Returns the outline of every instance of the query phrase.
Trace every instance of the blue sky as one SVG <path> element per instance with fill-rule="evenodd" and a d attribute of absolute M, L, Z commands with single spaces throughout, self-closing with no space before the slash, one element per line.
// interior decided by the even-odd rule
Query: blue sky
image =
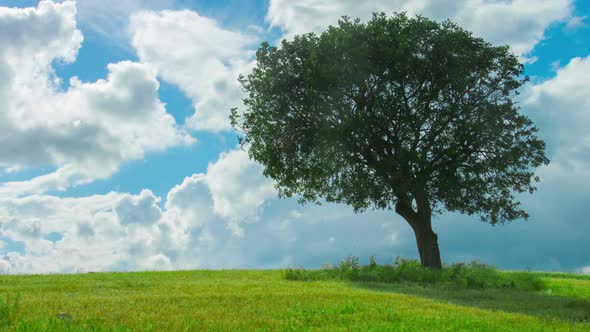
<path fill-rule="evenodd" d="M 253 66 L 256 46 L 265 39 L 272 43 L 309 31 L 320 32 L 343 15 L 367 19 L 374 11 L 419 13 L 440 20 L 449 18 L 496 44 L 509 44 L 526 64 L 526 72 L 533 80 L 522 90 L 521 107 L 541 129 L 540 135 L 547 141 L 551 165 L 538 170 L 543 180 L 538 192 L 522 199 L 532 218 L 496 228 L 479 223 L 478 218 L 447 213 L 439 216 L 434 228 L 439 234 L 444 262 L 480 260 L 508 269 L 525 268 L 590 272 L 590 228 L 585 211 L 590 181 L 590 133 L 583 124 L 590 119 L 590 81 L 584 74 L 590 70 L 590 3 L 578 0 L 504 1 L 459 0 L 450 5 L 445 1 L 376 0 L 363 2 L 318 0 L 212 1 L 140 0 L 126 1 L 24 1 L 0 0 L 0 79 L 0 127 L 0 226 L 0 272 L 19 273 L 238 267 L 259 268 L 298 266 L 314 267 L 352 255 L 390 261 L 397 256 L 417 257 L 414 240 L 407 224 L 391 211 L 372 211 L 359 215 L 342 205 L 302 206 L 291 200 L 277 200 L 271 181 L 261 176 L 261 168 L 237 148 L 237 139 L 226 118 L 231 107 L 241 107 L 241 93 L 235 78 Z"/>

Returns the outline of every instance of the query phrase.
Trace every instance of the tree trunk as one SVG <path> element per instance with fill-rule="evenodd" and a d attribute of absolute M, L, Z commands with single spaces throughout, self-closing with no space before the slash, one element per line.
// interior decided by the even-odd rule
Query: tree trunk
<path fill-rule="evenodd" d="M 414 211 L 411 205 L 408 201 L 400 200 L 396 203 L 396 212 L 406 220 L 412 228 L 414 232 L 422 266 L 430 268 L 434 270 L 441 270 L 442 266 L 438 242 L 438 235 L 432 230 L 431 217 L 431 211 L 429 205 L 426 205 L 418 203 L 418 212 Z"/>
<path fill-rule="evenodd" d="M 422 266 L 437 270 L 442 269 L 442 265 L 438 243 L 438 236 L 432 229 L 430 220 L 427 222 L 422 221 L 414 230 L 420 258 Z"/>

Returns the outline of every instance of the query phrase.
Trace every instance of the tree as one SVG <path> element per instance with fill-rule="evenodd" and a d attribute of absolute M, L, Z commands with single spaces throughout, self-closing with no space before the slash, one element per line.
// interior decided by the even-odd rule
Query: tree
<path fill-rule="evenodd" d="M 410 18 L 404 13 L 387 16 L 381 12 L 366 23 L 345 17 L 320 35 L 311 33 L 297 36 L 291 41 L 283 40 L 280 49 L 264 42 L 256 53 L 257 63 L 251 74 L 239 77 L 246 94 L 245 109 L 241 114 L 234 108 L 230 118 L 234 127 L 241 132 L 240 143 L 247 147 L 250 158 L 264 165 L 264 174 L 274 179 L 280 197 L 298 196 L 301 203 L 324 201 L 349 204 L 357 213 L 369 208 L 394 210 L 406 220 L 414 231 L 422 266 L 441 269 L 438 238 L 432 227 L 432 215 L 446 210 L 481 216 L 482 221 L 497 224 L 529 217 L 515 195 L 536 190 L 534 168 L 549 162 L 544 153 L 545 143 L 536 136 L 537 129 L 529 118 L 521 114 L 514 99 L 520 87 L 528 80 L 518 59 L 506 46 L 494 46 L 449 21 L 439 23 L 421 16 Z"/>

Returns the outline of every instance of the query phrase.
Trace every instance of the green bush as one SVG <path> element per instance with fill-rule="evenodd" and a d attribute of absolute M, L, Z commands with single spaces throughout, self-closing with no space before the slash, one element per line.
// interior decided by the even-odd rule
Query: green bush
<path fill-rule="evenodd" d="M 303 281 L 316 280 L 347 280 L 356 282 L 409 283 L 416 283 L 424 285 L 443 284 L 472 289 L 509 288 L 534 291 L 545 289 L 545 285 L 541 278 L 532 273 L 520 272 L 505 272 L 499 271 L 491 266 L 475 262 L 454 264 L 449 266 L 445 265 L 441 271 L 437 271 L 422 267 L 418 261 L 399 258 L 392 264 L 378 265 L 373 256 L 367 266 L 361 266 L 357 257 L 349 257 L 336 266 L 325 264 L 320 270 L 290 269 L 285 270 L 285 278 L 289 280 L 299 280 Z"/>
<path fill-rule="evenodd" d="M 537 291 L 546 289 L 546 286 L 542 279 L 539 276 L 532 273 L 522 272 L 505 272 L 506 277 L 513 281 L 515 288 L 528 290 L 532 290 Z"/>

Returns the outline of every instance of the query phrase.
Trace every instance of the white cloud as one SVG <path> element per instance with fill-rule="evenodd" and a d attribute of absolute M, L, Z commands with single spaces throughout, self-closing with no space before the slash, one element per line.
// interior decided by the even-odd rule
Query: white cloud
<path fill-rule="evenodd" d="M 0 251 L 0 259 L 9 264 L 6 270 L 15 273 L 82 272 L 89 271 L 164 269 L 171 266 L 169 257 L 182 248 L 183 252 L 188 249 L 189 242 L 180 242 L 181 238 L 176 234 L 171 234 L 167 228 L 169 222 L 153 204 L 159 200 L 146 190 L 137 195 L 114 193 L 78 198 L 61 198 L 50 196 L 34 196 L 23 198 L 0 199 L 0 235 L 14 242 L 22 242 L 25 251 L 10 249 L 10 244 Z M 50 233 L 58 233 L 62 238 L 54 242 L 47 237 Z M 187 255 L 187 260 L 193 259 Z"/>
<path fill-rule="evenodd" d="M 574 58 L 566 65 L 558 70 L 555 77 L 530 87 L 524 98 L 523 107 L 535 121 L 540 129 L 540 133 L 548 143 L 549 156 L 553 163 L 545 170 L 548 176 L 555 176 L 561 173 L 574 181 L 588 178 L 590 174 L 590 134 L 587 128 L 590 121 L 590 78 L 586 73 L 590 72 L 590 56 L 583 58 Z"/>
<path fill-rule="evenodd" d="M 117 193 L 78 198 L 61 198 L 50 196 L 36 196 L 0 199 L 0 235 L 14 242 L 23 242 L 24 252 L 10 250 L 10 246 L 0 249 L 0 258 L 6 263 L 0 269 L 14 273 L 76 272 L 113 270 L 136 270 L 206 268 L 284 267 L 288 264 L 305 263 L 321 266 L 329 257 L 339 257 L 346 254 L 358 254 L 389 253 L 392 247 L 404 241 L 393 241 L 382 229 L 382 223 L 389 218 L 388 213 L 377 212 L 356 216 L 350 208 L 336 205 L 300 207 L 294 200 L 278 200 L 264 189 L 268 180 L 261 175 L 261 170 L 242 157 L 243 151 L 236 150 L 220 155 L 219 160 L 211 164 L 207 173 L 188 177 L 179 185 L 170 190 L 163 211 L 156 204 L 160 200 L 147 189 L 136 195 Z M 220 170 L 226 170 L 232 187 L 228 192 L 217 182 Z M 235 206 L 224 205 L 221 210 L 215 204 L 217 198 L 228 204 L 235 198 Z M 50 233 L 61 233 L 61 239 L 55 242 L 47 239 Z M 259 209 L 261 204 L 270 204 L 269 209 Z M 233 193 L 242 193 L 246 199 Z M 368 214 L 373 220 L 366 221 Z"/>
<path fill-rule="evenodd" d="M 39 219 L 24 219 L 20 220 L 13 220 L 9 222 L 2 222 L 2 232 L 12 238 L 30 238 L 37 239 L 41 238 L 41 223 Z"/>
<path fill-rule="evenodd" d="M 572 16 L 567 22 L 566 28 L 572 30 L 574 30 L 582 27 L 586 27 L 587 25 L 585 21 L 588 18 L 585 16 Z"/>
<path fill-rule="evenodd" d="M 124 197 L 115 205 L 114 210 L 118 217 L 119 221 L 122 225 L 130 225 L 134 224 L 151 225 L 159 221 L 162 215 L 160 208 L 157 204 L 160 199 L 154 196 L 150 190 L 144 190 L 137 196 L 128 195 Z"/>
<path fill-rule="evenodd" d="M 271 25 L 281 28 L 288 39 L 296 34 L 313 31 L 318 32 L 330 25 L 336 24 L 338 19 L 345 15 L 355 18 L 367 19 L 375 12 L 384 12 L 389 13 L 407 11 L 410 15 L 421 14 L 436 19 L 441 20 L 449 18 L 466 28 L 496 44 L 509 44 L 517 54 L 526 55 L 543 37 L 544 32 L 550 24 L 568 19 L 571 15 L 573 5 L 571 0 L 542 0 L 532 3 L 527 0 L 423 0 L 419 1 L 411 0 L 380 0 L 359 2 L 354 0 L 304 0 L 300 1 L 278 0 L 271 0 L 268 11 L 267 20 Z"/>
<path fill-rule="evenodd" d="M 187 227 L 191 226 L 196 227 L 200 227 L 216 217 L 213 214 L 213 201 L 209 193 L 206 175 L 202 174 L 196 174 L 189 177 L 185 178 L 183 182 L 170 190 L 168 194 L 165 207 L 168 215 L 182 223 Z"/>
<path fill-rule="evenodd" d="M 217 161 L 209 164 L 206 174 L 196 174 L 184 179 L 183 183 L 172 188 L 168 194 L 166 204 L 166 215 L 187 227 L 194 227 L 199 228 L 209 223 L 224 223 L 226 229 L 238 237 L 243 236 L 243 230 L 240 224 L 257 222 L 262 211 L 263 203 L 277 196 L 271 181 L 262 175 L 262 167 L 249 159 L 246 152 L 237 149 L 225 153 L 221 153 Z"/>
<path fill-rule="evenodd" d="M 193 11 L 178 11 L 142 12 L 132 15 L 130 27 L 133 45 L 137 50 L 140 61 L 157 68 L 159 74 L 164 80 L 179 86 L 182 91 L 194 101 L 195 114 L 187 120 L 186 126 L 195 129 L 217 131 L 230 129 L 229 112 L 231 108 L 240 106 L 242 94 L 237 79 L 239 74 L 247 71 L 252 64 L 250 58 L 254 55 L 251 46 L 258 41 L 250 34 L 225 30 L 214 20 L 200 15 Z"/>
<path fill-rule="evenodd" d="M 27 8 L 23 9 L 0 7 L 0 41 L 2 45 L 3 65 L 10 64 L 11 61 L 18 61 L 18 54 L 29 58 L 32 53 L 40 67 L 55 59 L 61 59 L 68 62 L 74 61 L 83 38 L 82 34 L 77 30 L 75 20 L 76 10 L 74 1 L 66 1 L 60 4 L 56 4 L 51 1 L 40 1 L 37 8 Z"/>
<path fill-rule="evenodd" d="M 11 264 L 5 260 L 4 259 L 0 259 L 0 275 L 2 274 L 6 274 L 10 273 L 11 268 Z"/>
<path fill-rule="evenodd" d="M 413 239 L 404 223 L 400 223 L 401 231 L 390 229 L 384 232 L 382 224 L 397 219 L 388 212 L 376 211 L 356 216 L 350 207 L 333 204 L 300 206 L 295 199 L 278 200 L 271 180 L 262 176 L 262 167 L 248 159 L 246 151 L 237 149 L 220 154 L 218 160 L 209 165 L 207 173 L 190 177 L 169 193 L 165 216 L 174 210 L 176 215 L 200 220 L 196 223 L 201 231 L 198 236 L 193 236 L 195 242 L 204 247 L 196 251 L 204 254 L 198 256 L 203 267 L 254 267 L 259 268 L 284 267 L 290 264 L 305 264 L 319 267 L 331 257 L 341 257 L 354 254 L 368 256 L 372 254 L 393 255 L 392 248 L 406 244 L 408 238 L 413 246 Z M 403 234 L 399 240 L 392 234 Z M 337 237 L 338 242 L 329 240 Z"/>
<path fill-rule="evenodd" d="M 590 275 L 590 266 L 585 266 L 587 267 L 583 267 L 581 270 L 581 273 L 584 274 Z"/>
<path fill-rule="evenodd" d="M 21 253 L 12 251 L 5 254 L 4 260 L 10 263 L 10 271 L 15 273 L 70 272 L 89 270 L 96 268 L 110 267 L 120 254 L 119 248 L 127 241 L 124 228 L 117 223 L 116 215 L 112 211 L 112 206 L 119 198 L 121 194 L 109 194 L 102 196 L 94 196 L 82 198 L 61 198 L 49 196 L 34 196 L 23 198 L 5 198 L 0 201 L 0 218 L 3 222 L 0 228 L 0 235 L 7 237 L 12 241 L 19 241 L 23 243 L 25 251 Z M 14 228 L 22 228 L 21 224 L 26 224 L 26 220 L 34 220 L 36 236 L 31 236 L 25 232 L 15 232 Z M 45 239 L 49 233 L 58 233 L 63 235 L 62 239 L 54 243 Z M 79 235 L 78 225 L 88 228 L 92 234 Z"/>
<path fill-rule="evenodd" d="M 142 270 L 156 270 L 160 271 L 165 270 L 173 270 L 173 265 L 170 259 L 165 255 L 161 254 L 157 254 L 146 259 L 139 267 Z"/>
<path fill-rule="evenodd" d="M 36 8 L 14 9 L 0 8 L 0 70 L 0 95 L 5 102 L 0 113 L 0 168 L 7 170 L 48 167 L 57 170 L 26 181 L 0 184 L 1 195 L 23 195 L 57 189 L 62 190 L 72 186 L 108 177 L 118 170 L 119 165 L 125 161 L 142 158 L 146 152 L 163 150 L 171 146 L 194 143 L 194 139 L 177 127 L 173 118 L 166 110 L 157 93 L 159 85 L 154 72 L 147 65 L 125 61 L 108 65 L 109 75 L 107 79 L 85 84 L 75 77 L 71 79 L 70 86 L 67 91 L 60 91 L 52 65 L 53 61 L 73 62 L 82 42 L 82 35 L 76 27 L 74 2 L 67 1 L 59 4 L 43 0 Z"/>
<path fill-rule="evenodd" d="M 250 160 L 247 153 L 242 150 L 234 150 L 227 153 L 222 153 L 218 161 L 209 165 L 207 173 L 207 180 L 214 202 L 214 208 L 216 213 L 223 217 L 229 218 L 233 220 L 247 220 L 253 218 L 259 214 L 259 210 L 265 201 L 277 195 L 271 180 L 261 176 L 263 169 L 261 165 Z"/>

